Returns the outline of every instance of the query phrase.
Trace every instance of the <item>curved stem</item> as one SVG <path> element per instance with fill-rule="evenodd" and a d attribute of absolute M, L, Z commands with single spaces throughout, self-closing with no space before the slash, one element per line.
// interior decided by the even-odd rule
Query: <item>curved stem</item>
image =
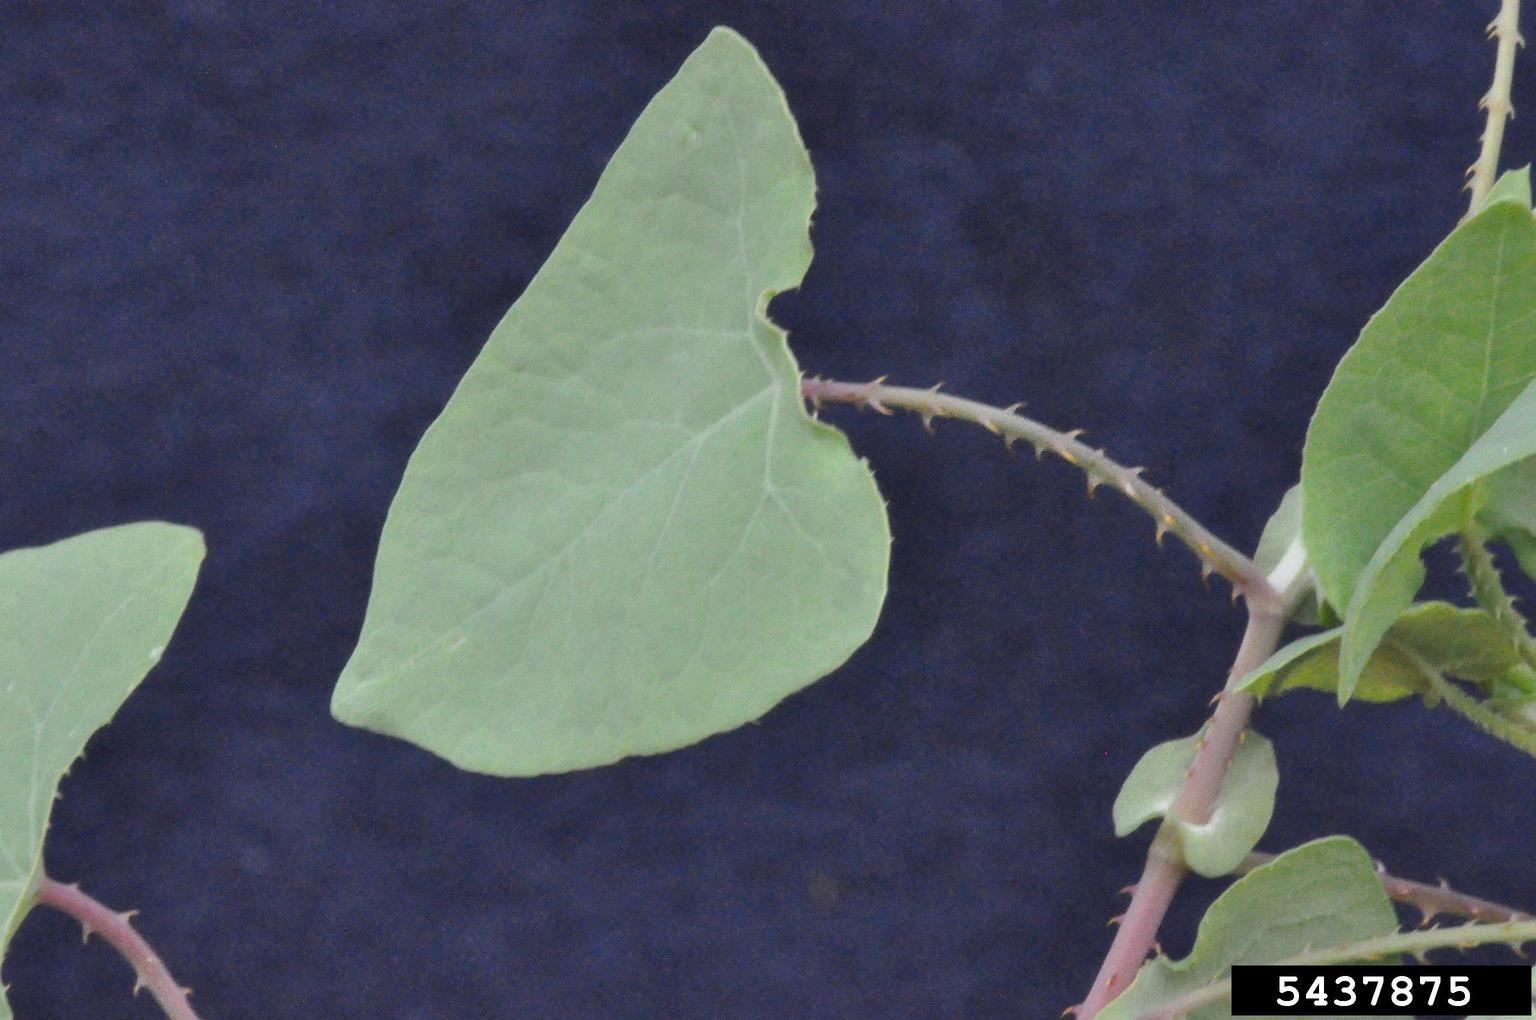
<path fill-rule="evenodd" d="M 1154 518 L 1157 540 L 1171 532 L 1201 559 L 1203 574 L 1217 573 L 1230 581 L 1250 601 L 1273 593 L 1263 574 L 1251 560 L 1217 537 L 1174 501 L 1140 477 L 1142 467 L 1127 468 L 1079 440 L 1080 430 L 1062 433 L 1017 413 L 1018 405 L 1006 409 L 940 393 L 938 387 L 926 389 L 885 385 L 883 378 L 867 383 L 849 383 L 808 377 L 802 380 L 802 395 L 816 407 L 825 402 L 849 403 L 889 414 L 893 408 L 916 412 L 928 427 L 938 417 L 968 421 L 1001 436 L 1009 448 L 1020 441 L 1034 446 L 1038 458 L 1050 451 L 1087 473 L 1090 496 L 1100 485 L 1115 489 Z"/>
<path fill-rule="evenodd" d="M 142 988 L 147 988 L 170 1020 L 199 1020 L 188 999 L 189 990 L 178 985 L 151 946 L 131 925 L 132 911 L 117 913 L 81 891 L 77 885 L 67 885 L 44 876 L 37 890 L 36 901 L 68 914 L 81 924 L 85 939 L 97 932 L 128 961 L 136 973 L 135 994 Z"/>
<path fill-rule="evenodd" d="M 1487 611 L 1504 632 L 1525 662 L 1536 669 L 1536 640 L 1532 637 L 1524 617 L 1505 588 L 1501 575 L 1486 544 L 1486 536 L 1469 521 L 1458 537 L 1457 548 L 1472 594 L 1480 606 Z"/>
<path fill-rule="evenodd" d="M 1478 105 L 1487 111 L 1486 127 L 1482 137 L 1479 157 L 1469 170 L 1471 177 L 1468 186 L 1471 192 L 1468 215 L 1475 213 L 1487 198 L 1495 181 L 1505 123 L 1514 113 L 1510 95 L 1516 48 L 1524 44 L 1518 29 L 1519 13 L 1519 0 L 1502 0 L 1500 11 L 1488 28 L 1489 35 L 1497 41 L 1494 77 L 1490 88 Z"/>
<path fill-rule="evenodd" d="M 1420 956 L 1433 950 L 1450 948 L 1465 949 L 1480 945 L 1503 944 L 1517 950 L 1525 943 L 1536 941 L 1536 921 L 1527 920 L 1493 924 L 1472 924 L 1407 932 L 1398 932 L 1339 946 L 1308 951 L 1269 964 L 1278 967 L 1317 966 L 1375 959 L 1398 954 Z M 1231 995 L 1231 977 L 1186 994 L 1140 1015 L 1138 1020 L 1178 1020 L 1199 1007 L 1224 1000 Z"/>
<path fill-rule="evenodd" d="M 1536 922 L 1535 915 L 1495 902 L 1455 891 L 1445 884 L 1433 885 L 1405 879 L 1388 873 L 1378 860 L 1376 866 L 1383 889 L 1391 899 L 1416 907 L 1423 915 L 1419 927 L 1427 927 L 1434 917 L 1444 915 L 1464 917 L 1481 923 Z M 1255 851 L 1250 853 L 1233 872 L 1240 877 L 1276 859 L 1276 855 Z"/>
<path fill-rule="evenodd" d="M 1285 556 L 1275 575 L 1267 576 L 1248 558 L 1226 544 L 1165 495 L 1140 477 L 1141 468 L 1126 468 L 1078 439 L 1079 432 L 1059 432 L 1017 413 L 1017 406 L 1004 409 L 926 389 L 889 386 L 881 378 L 865 384 L 809 378 L 802 380 L 802 395 L 816 407 L 827 401 L 850 403 L 889 415 L 893 408 L 919 413 L 927 427 L 939 416 L 969 421 L 999 435 L 1009 447 L 1020 441 L 1033 445 L 1038 456 L 1051 451 L 1087 473 L 1090 495 L 1100 484 L 1114 488 L 1153 516 L 1159 537 L 1172 532 L 1200 558 L 1206 575 L 1215 571 L 1230 580 L 1248 604 L 1248 623 L 1225 687 L 1168 816 L 1201 825 L 1209 820 L 1226 772 L 1246 728 L 1256 699 L 1231 687 L 1271 655 L 1306 584 L 1304 557 Z M 1176 829 L 1165 822 L 1152 842 L 1144 871 L 1089 995 L 1077 1009 L 1083 1020 L 1088 1020 L 1128 985 L 1153 947 L 1164 914 L 1187 870 Z"/>
<path fill-rule="evenodd" d="M 1249 621 L 1224 690 L 1169 815 L 1199 825 L 1208 821 L 1226 771 L 1249 720 L 1255 701 L 1252 695 L 1231 689 L 1231 684 L 1261 664 L 1276 648 L 1288 615 L 1286 611 L 1259 610 L 1250 602 Z M 1080 1020 L 1090 1020 L 1129 985 L 1155 945 L 1157 930 L 1186 871 L 1175 828 L 1165 822 L 1154 838 L 1142 876 L 1135 886 L 1131 901 L 1087 997 L 1077 1009 Z M 1287 592 L 1278 599 L 1294 598 L 1294 592 Z"/>

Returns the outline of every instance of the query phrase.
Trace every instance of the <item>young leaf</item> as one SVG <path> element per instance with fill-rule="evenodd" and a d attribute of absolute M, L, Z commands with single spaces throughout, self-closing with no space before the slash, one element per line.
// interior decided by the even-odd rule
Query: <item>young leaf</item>
<path fill-rule="evenodd" d="M 1508 544 L 1521 568 L 1528 576 L 1536 577 L 1536 458 L 1513 465 L 1495 474 L 1489 481 L 1486 492 L 1486 502 L 1479 513 L 1479 523 L 1491 536 Z"/>
<path fill-rule="evenodd" d="M 1388 534 L 1361 574 L 1346 612 L 1340 659 L 1339 703 L 1346 701 L 1369 656 L 1395 620 L 1412 601 L 1424 579 L 1424 566 L 1418 554 L 1430 542 L 1459 528 L 1477 512 L 1481 490 L 1478 483 L 1509 466 L 1536 454 L 1536 385 L 1528 386 L 1446 473 L 1439 478 Z"/>
<path fill-rule="evenodd" d="M 1355 841 L 1345 837 L 1328 837 L 1295 848 L 1237 880 L 1210 906 L 1200 924 L 1192 952 L 1177 962 L 1161 955 L 1145 963 L 1128 989 L 1098 1014 L 1100 1020 L 1131 1020 L 1227 977 L 1233 964 L 1270 964 L 1313 947 L 1343 944 L 1395 931 L 1397 918 L 1366 851 Z M 1191 1010 L 1187 1020 L 1224 1020 L 1232 1015 L 1227 1002 L 1212 1002 Z"/>
<path fill-rule="evenodd" d="M 1536 374 L 1536 220 L 1527 205 L 1507 200 L 1493 203 L 1455 230 L 1393 294 L 1342 360 L 1318 406 L 1307 435 L 1302 468 L 1302 527 L 1305 544 L 1325 600 L 1344 610 L 1354 597 L 1358 578 L 1393 528 L 1499 417 Z"/>
<path fill-rule="evenodd" d="M 883 504 L 870 473 L 839 433 L 804 413 L 798 372 L 782 332 L 765 317 L 768 298 L 799 283 L 812 255 L 807 231 L 815 196 L 811 165 L 781 91 L 752 48 L 733 32 L 717 28 L 646 108 L 548 261 L 496 330 L 413 455 L 385 525 L 361 639 L 334 692 L 333 712 L 341 721 L 409 739 L 468 769 L 508 776 L 564 771 L 679 747 L 743 724 L 842 663 L 869 635 L 883 600 L 890 539 Z"/>
<path fill-rule="evenodd" d="M 1240 744 L 1228 770 L 1209 820 L 1200 826 L 1172 818 L 1187 865 L 1197 873 L 1211 878 L 1231 873 L 1262 837 L 1273 811 L 1278 775 L 1273 748 L 1269 740 L 1250 730 Z M 1145 753 L 1127 778 L 1113 805 L 1112 815 L 1117 836 L 1124 837 L 1151 819 L 1167 816 L 1196 752 L 1202 734 L 1159 744 Z"/>
<path fill-rule="evenodd" d="M 1291 549 L 1293 542 L 1300 539 L 1301 490 L 1299 485 L 1294 485 L 1285 492 L 1279 505 L 1266 523 L 1253 558 L 1255 566 L 1267 575 L 1274 572 Z"/>
<path fill-rule="evenodd" d="M 94 731 L 105 725 L 160 657 L 191 594 L 204 551 L 201 535 L 195 529 L 158 522 L 144 522 L 94 531 L 42 547 L 21 549 L 0 555 L 0 705 L 0 919 L 1 953 L 30 907 L 42 869 L 42 845 L 57 786 Z"/>
<path fill-rule="evenodd" d="M 1301 489 L 1299 484 L 1287 489 L 1280 504 L 1266 523 L 1253 558 L 1256 567 L 1271 579 L 1271 583 L 1282 587 L 1300 571 L 1309 569 L 1305 548 L 1301 541 Z M 1306 593 L 1301 597 L 1291 619 L 1303 624 L 1315 625 L 1319 622 L 1320 610 L 1315 583 L 1309 583 Z"/>
<path fill-rule="evenodd" d="M 1530 165 L 1507 171 L 1500 176 L 1493 186 L 1480 209 L 1499 201 L 1515 201 L 1529 209 L 1532 204 L 1532 197 L 1530 177 Z"/>
<path fill-rule="evenodd" d="M 1366 663 L 1352 696 L 1367 702 L 1387 702 L 1431 690 L 1425 669 L 1495 687 L 1507 682 L 1522 690 L 1527 684 L 1528 669 L 1501 626 L 1484 610 L 1459 608 L 1441 601 L 1418 603 L 1402 613 Z M 1336 693 L 1339 682 L 1339 650 L 1344 628 L 1337 628 L 1294 640 L 1237 683 L 1237 688 L 1268 696 L 1300 687 Z"/>

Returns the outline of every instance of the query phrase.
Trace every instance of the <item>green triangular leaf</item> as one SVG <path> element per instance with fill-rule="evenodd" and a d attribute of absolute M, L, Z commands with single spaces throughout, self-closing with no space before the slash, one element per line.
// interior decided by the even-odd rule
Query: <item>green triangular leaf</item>
<path fill-rule="evenodd" d="M 0 781 L 0 951 L 6 946 L 29 908 L 42 871 L 42 844 L 58 784 L 94 732 L 107 723 L 161 655 L 190 596 L 205 551 L 201 536 L 195 529 L 157 522 L 144 522 L 90 532 L 43 547 L 14 550 L 0 557 Z"/>
<path fill-rule="evenodd" d="M 1349 607 L 1361 574 L 1393 529 L 1492 425 L 1536 374 L 1536 218 L 1514 201 L 1496 202 L 1456 229 L 1405 282 L 1365 327 L 1358 342 L 1343 358 L 1317 408 L 1307 435 L 1302 468 L 1304 540 L 1324 597 L 1336 607 Z"/>
<path fill-rule="evenodd" d="M 1479 482 L 1513 464 L 1536 454 L 1536 386 L 1528 386 L 1447 472 L 1438 479 L 1386 537 L 1362 573 L 1346 612 L 1340 659 L 1340 701 L 1347 699 L 1366 661 L 1394 620 L 1412 601 L 1425 577 L 1419 551 L 1436 539 L 1462 527 L 1478 510 Z"/>
<path fill-rule="evenodd" d="M 1529 165 L 1516 169 L 1507 171 L 1501 175 L 1490 190 L 1480 209 L 1497 202 L 1504 201 L 1516 202 L 1528 210 L 1532 207 L 1532 197 Z"/>
<path fill-rule="evenodd" d="M 1251 730 L 1240 744 L 1226 775 L 1210 818 L 1204 826 L 1173 820 L 1187 864 L 1197 873 L 1211 878 L 1230 873 L 1255 846 L 1265 831 L 1273 811 L 1278 775 L 1273 748 L 1267 739 Z M 1117 836 L 1126 836 L 1151 819 L 1166 817 L 1196 753 L 1201 733 L 1190 737 L 1161 743 L 1146 752 L 1126 779 L 1111 811 Z"/>
<path fill-rule="evenodd" d="M 1448 603 L 1436 601 L 1416 604 L 1403 613 L 1371 656 L 1359 678 L 1352 697 L 1369 702 L 1388 702 L 1429 690 L 1425 668 L 1494 688 L 1509 682 L 1523 689 L 1526 671 L 1519 652 L 1496 621 L 1484 610 L 1459 608 Z M 1339 683 L 1339 653 L 1344 628 L 1336 628 L 1292 641 L 1237 683 L 1237 688 L 1268 696 L 1300 687 L 1336 693 Z"/>
<path fill-rule="evenodd" d="M 1210 907 L 1201 921 L 1193 951 L 1181 961 L 1159 956 L 1143 966 L 1129 988 L 1098 1014 L 1101 1020 L 1131 1020 L 1227 977 L 1233 964 L 1269 964 L 1315 947 L 1342 944 L 1394 932 L 1397 919 L 1368 855 L 1358 843 L 1345 837 L 1327 837 L 1295 848 L 1234 882 Z M 1215 1002 L 1190 1011 L 1186 1020 L 1225 1020 L 1231 1016 L 1228 1002 Z"/>
<path fill-rule="evenodd" d="M 799 283 L 812 255 L 807 229 L 815 198 L 811 165 L 782 93 L 752 48 L 732 31 L 716 29 L 642 114 L 551 257 L 497 329 L 412 457 L 385 526 L 362 637 L 336 688 L 332 711 L 344 722 L 407 738 L 468 769 L 510 776 L 562 771 L 680 747 L 757 718 L 781 699 L 837 667 L 868 637 L 883 600 L 890 539 L 883 504 L 870 475 L 841 434 L 806 415 L 799 393 L 799 373 L 781 331 L 764 316 L 769 297 Z"/>

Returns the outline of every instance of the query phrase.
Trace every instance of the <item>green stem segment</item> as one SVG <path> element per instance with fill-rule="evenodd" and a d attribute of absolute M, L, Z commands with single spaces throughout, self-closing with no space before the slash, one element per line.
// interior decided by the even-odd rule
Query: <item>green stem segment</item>
<path fill-rule="evenodd" d="M 1528 629 L 1526 620 L 1505 588 L 1500 573 L 1486 542 L 1486 536 L 1470 522 L 1459 535 L 1457 547 L 1471 592 L 1478 603 L 1498 624 L 1526 663 L 1536 669 L 1536 641 Z"/>
<path fill-rule="evenodd" d="M 1023 405 L 1001 408 L 939 392 L 939 388 L 924 389 L 886 385 L 882 379 L 864 383 L 850 383 L 808 377 L 802 381 L 802 395 L 816 407 L 825 402 L 849 403 L 887 414 L 898 408 L 918 414 L 929 428 L 935 418 L 951 418 L 974 423 L 1001 437 L 1009 449 L 1021 442 L 1032 445 L 1038 458 L 1052 452 L 1087 474 L 1089 495 L 1101 486 L 1113 488 L 1153 517 L 1158 541 L 1172 533 L 1201 560 L 1203 577 L 1215 572 L 1230 581 L 1248 600 L 1273 594 L 1264 574 L 1251 560 L 1220 539 L 1165 494 L 1141 478 L 1142 467 L 1123 467 L 1100 450 L 1079 441 L 1081 431 L 1059 432 L 1016 412 Z"/>
<path fill-rule="evenodd" d="M 169 1020 L 199 1020 L 188 999 L 190 990 L 179 985 L 150 945 L 131 925 L 132 911 L 117 913 L 83 892 L 75 885 L 66 885 L 44 876 L 37 890 L 36 901 L 64 912 L 80 923 L 86 940 L 93 933 L 99 934 L 121 954 L 133 968 L 136 975 L 134 994 L 142 988 L 149 990 Z"/>
<path fill-rule="evenodd" d="M 1273 963 L 1277 967 L 1317 966 L 1379 959 L 1400 954 L 1419 956 L 1438 949 L 1465 949 L 1480 945 L 1502 944 L 1518 951 L 1524 943 L 1536 941 L 1536 921 L 1527 920 L 1493 924 L 1472 924 L 1407 932 L 1398 932 L 1339 946 L 1308 951 Z M 1231 993 L 1231 980 L 1225 979 L 1184 995 L 1154 1010 L 1141 1014 L 1138 1020 L 1179 1020 L 1197 1008 L 1228 999 Z"/>
<path fill-rule="evenodd" d="M 1536 757 L 1536 731 L 1493 710 L 1483 701 L 1469 694 L 1436 670 L 1429 668 L 1424 671 L 1433 693 L 1449 707 L 1489 734 L 1531 755 Z"/>
<path fill-rule="evenodd" d="M 1488 113 L 1478 160 L 1468 169 L 1471 177 L 1468 187 L 1471 193 L 1468 215 L 1476 213 L 1486 199 L 1495 182 L 1505 124 L 1514 112 L 1510 97 L 1516 49 L 1524 43 L 1518 30 L 1520 0 L 1502 0 L 1500 11 L 1488 28 L 1489 35 L 1497 42 L 1494 77 L 1489 90 L 1478 105 Z"/>

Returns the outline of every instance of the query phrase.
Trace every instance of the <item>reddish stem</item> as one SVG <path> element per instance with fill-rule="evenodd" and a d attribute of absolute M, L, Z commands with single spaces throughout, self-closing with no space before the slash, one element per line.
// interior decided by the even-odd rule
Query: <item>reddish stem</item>
<path fill-rule="evenodd" d="M 93 933 L 98 933 L 128 961 L 136 973 L 135 994 L 142 988 L 147 988 L 170 1020 L 199 1020 L 188 999 L 189 990 L 179 986 L 152 947 L 131 925 L 132 911 L 117 913 L 81 891 L 78 886 L 65 884 L 44 876 L 37 891 L 36 901 L 64 912 L 80 923 L 86 940 Z"/>
<path fill-rule="evenodd" d="M 1416 907 L 1423 915 L 1419 927 L 1427 927 L 1436 916 L 1445 915 L 1465 917 L 1480 923 L 1503 923 L 1536 921 L 1536 915 L 1496 902 L 1456 891 L 1448 886 L 1443 879 L 1436 886 L 1403 878 L 1388 873 L 1379 860 L 1376 865 L 1381 884 L 1390 898 Z M 1276 855 L 1255 851 L 1248 854 L 1233 874 L 1243 875 L 1274 860 Z"/>
<path fill-rule="evenodd" d="M 1230 672 L 1228 689 L 1223 692 L 1169 815 L 1197 825 L 1208 821 L 1223 780 L 1251 714 L 1255 699 L 1245 693 L 1230 690 L 1230 684 L 1256 668 L 1274 651 L 1286 623 L 1286 612 L 1273 608 L 1274 599 L 1250 599 L 1248 624 Z M 1126 988 L 1156 944 L 1157 931 L 1171 901 L 1187 871 L 1175 829 L 1165 821 L 1149 849 L 1147 863 L 1089 994 L 1077 1010 L 1081 1020 L 1089 1020 Z"/>

